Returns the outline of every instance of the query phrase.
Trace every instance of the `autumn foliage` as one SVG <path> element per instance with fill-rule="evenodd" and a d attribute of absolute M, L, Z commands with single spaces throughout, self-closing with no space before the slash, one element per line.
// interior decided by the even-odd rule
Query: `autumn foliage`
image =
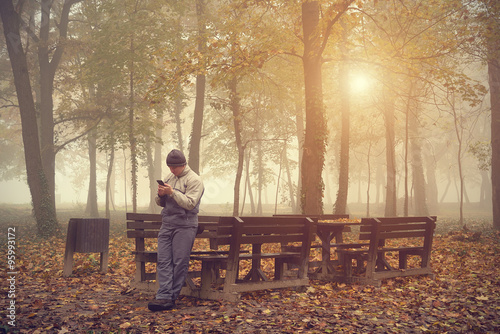
<path fill-rule="evenodd" d="M 104 275 L 99 273 L 99 254 L 76 254 L 73 275 L 63 278 L 65 235 L 42 240 L 34 235 L 31 221 L 8 220 L 4 217 L 2 221 L 2 244 L 9 226 L 16 226 L 17 234 L 16 265 L 18 271 L 15 302 L 17 306 L 16 327 L 9 326 L 3 307 L 0 332 L 41 333 L 292 333 L 498 333 L 500 329 L 500 234 L 486 230 L 481 221 L 469 221 L 467 231 L 448 220 L 439 219 L 432 254 L 432 265 L 436 276 L 434 280 L 424 277 L 411 277 L 384 281 L 380 288 L 313 280 L 305 291 L 285 290 L 248 293 L 237 303 L 209 301 L 185 297 L 180 299 L 176 310 L 159 313 L 147 311 L 147 302 L 154 297 L 152 293 L 135 290 L 129 285 L 135 269 L 132 254 L 133 242 L 124 235 L 124 219 L 113 221 L 110 242 L 109 271 Z M 6 270 L 2 270 L 2 289 L 7 291 Z M 7 249 L 2 245 L 2 254 Z"/>

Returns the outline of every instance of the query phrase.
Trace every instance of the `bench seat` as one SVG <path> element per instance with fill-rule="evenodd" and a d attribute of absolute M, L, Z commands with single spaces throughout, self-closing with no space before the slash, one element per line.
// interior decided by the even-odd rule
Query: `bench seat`
<path fill-rule="evenodd" d="M 239 258 L 241 260 L 261 259 L 272 258 L 300 258 L 300 252 L 282 252 L 280 253 L 272 253 L 250 254 L 240 253 Z M 192 260 L 211 261 L 227 261 L 229 257 L 227 254 L 210 254 L 206 255 L 192 255 L 191 258 Z"/>

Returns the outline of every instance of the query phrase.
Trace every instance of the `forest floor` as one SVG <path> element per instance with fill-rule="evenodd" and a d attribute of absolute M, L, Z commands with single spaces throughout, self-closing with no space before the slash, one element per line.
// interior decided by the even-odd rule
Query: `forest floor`
<path fill-rule="evenodd" d="M 0 207 L 1 260 L 5 262 L 0 279 L 5 302 L 1 308 L 0 332 L 25 333 L 242 333 L 500 333 L 500 234 L 491 230 L 491 220 L 467 219 L 467 230 L 453 220 L 439 219 L 432 252 L 432 265 L 436 278 L 412 277 L 384 280 L 381 287 L 336 283 L 312 280 L 309 288 L 301 292 L 290 289 L 242 294 L 240 302 L 208 301 L 182 296 L 174 310 L 156 313 L 148 312 L 147 303 L 154 297 L 152 293 L 131 288 L 130 284 L 135 268 L 131 251 L 134 247 L 133 241 L 126 238 L 124 232 L 125 218 L 114 218 L 111 225 L 109 266 L 107 274 L 99 274 L 99 254 L 75 254 L 73 273 L 69 278 L 62 275 L 66 240 L 64 235 L 43 240 L 35 235 L 36 230 L 32 218 L 23 211 Z M 15 234 L 15 275 L 7 275 L 7 242 L 9 229 L 14 227 Z M 15 306 L 15 318 L 8 310 L 13 301 Z"/>

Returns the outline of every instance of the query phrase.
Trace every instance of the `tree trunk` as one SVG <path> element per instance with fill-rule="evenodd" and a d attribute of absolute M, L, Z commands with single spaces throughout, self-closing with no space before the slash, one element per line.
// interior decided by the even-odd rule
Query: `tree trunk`
<path fill-rule="evenodd" d="M 410 129 L 410 114 L 412 114 L 410 104 L 411 106 L 413 83 L 410 79 L 408 98 L 407 96 L 407 105 L 405 115 L 405 136 L 404 159 L 404 197 L 403 212 L 403 216 L 408 216 L 409 206 L 409 195 L 408 174 L 408 168 L 409 160 L 408 162 L 409 150 L 409 139 L 410 133 L 409 135 Z"/>
<path fill-rule="evenodd" d="M 156 207 L 155 198 L 157 193 L 158 185 L 156 181 L 155 174 L 154 164 L 153 149 L 154 142 L 148 134 L 146 137 L 145 150 L 146 159 L 147 165 L 147 169 L 149 185 L 149 204 L 148 211 L 151 213 L 156 213 Z"/>
<path fill-rule="evenodd" d="M 88 143 L 89 163 L 89 184 L 88 193 L 87 204 L 85 212 L 91 217 L 99 217 L 98 207 L 97 200 L 97 140 L 97 129 L 95 128 L 88 132 L 87 139 Z"/>
<path fill-rule="evenodd" d="M 137 196 L 138 180 L 137 171 L 138 167 L 137 148 L 137 140 L 135 136 L 135 115 L 134 108 L 135 110 L 134 83 L 134 63 L 133 58 L 134 52 L 134 41 L 133 36 L 130 41 L 130 58 L 131 56 L 129 71 L 129 111 L 128 136 L 130 148 L 131 181 L 132 193 L 132 209 L 134 213 L 137 212 Z"/>
<path fill-rule="evenodd" d="M 385 217 L 397 216 L 397 204 L 396 181 L 396 170 L 395 147 L 395 123 L 394 100 L 391 93 L 389 93 L 385 100 L 385 108 L 384 117 L 386 132 L 386 153 L 387 175 L 385 213 Z"/>
<path fill-rule="evenodd" d="M 183 152 L 184 152 L 184 143 L 182 133 L 182 121 L 181 116 L 183 109 L 183 103 L 182 88 L 179 84 L 176 89 L 177 90 L 175 99 L 174 104 L 174 108 L 173 113 L 176 127 L 176 131 L 175 135 L 177 136 L 178 149 Z"/>
<path fill-rule="evenodd" d="M 407 135 L 407 139 L 405 156 L 411 155 L 412 178 L 413 198 L 413 214 L 419 216 L 426 216 L 429 214 L 426 200 L 426 185 L 422 157 L 422 142 L 420 136 L 420 127 L 419 119 L 420 107 L 415 91 L 418 87 L 418 83 L 410 80 L 407 108 L 407 127 L 406 131 Z M 408 216 L 408 198 L 407 181 L 406 179 L 405 202 L 405 216 Z M 405 157 L 405 165 L 406 170 L 405 175 L 407 175 L 407 157 Z"/>
<path fill-rule="evenodd" d="M 387 177 L 385 202 L 385 216 L 388 217 L 397 215 L 397 204 L 396 181 L 396 169 L 395 146 L 395 122 L 394 99 L 391 92 L 387 92 L 384 103 L 384 118 L 386 134 L 386 159 Z"/>
<path fill-rule="evenodd" d="M 55 53 L 49 41 L 51 8 L 53 0 L 41 0 L 41 20 L 38 45 L 38 55 L 40 82 L 39 81 L 40 93 L 40 141 L 42 162 L 51 195 L 50 204 L 55 212 L 55 158 L 56 152 L 54 144 L 54 127 L 53 104 L 53 91 L 55 74 L 64 50 L 65 45 L 64 40 L 67 35 L 67 31 L 69 11 L 74 1 L 65 1 L 58 26 L 60 41 L 56 46 Z M 49 55 L 53 55 L 51 59 Z"/>
<path fill-rule="evenodd" d="M 491 111 L 491 146 L 492 150 L 491 165 L 492 197 L 493 213 L 493 228 L 500 231 L 500 61 L 496 58 L 491 58 L 488 62 L 489 84 L 490 89 Z M 494 54 L 500 54 L 500 49 L 499 42 L 497 39 L 497 45 Z"/>
<path fill-rule="evenodd" d="M 288 158 L 287 147 L 288 145 L 285 141 L 284 154 L 284 165 L 287 178 L 288 189 L 290 198 L 290 203 L 292 210 L 293 213 L 297 212 L 296 206 L 295 205 L 296 203 L 294 193 L 294 185 L 292 181 L 292 175 Z"/>
<path fill-rule="evenodd" d="M 416 115 L 410 109 L 410 119 L 409 121 L 411 161 L 412 171 L 412 182 L 414 194 L 414 215 L 421 216 L 427 216 L 429 213 L 426 198 L 426 185 L 422 157 L 422 151 L 419 127 Z"/>
<path fill-rule="evenodd" d="M 463 161 L 463 140 L 464 136 L 463 134 L 464 128 L 462 122 L 462 115 L 457 113 L 454 92 L 451 93 L 450 104 L 451 110 L 453 117 L 455 133 L 458 143 L 457 157 L 457 161 L 459 176 L 459 186 L 458 190 L 459 206 L 459 221 L 462 226 L 464 223 L 463 207 L 464 197 L 464 186 Z"/>
<path fill-rule="evenodd" d="M 296 103 L 296 127 L 297 133 L 298 155 L 298 175 L 295 206 L 296 210 L 292 213 L 298 213 L 301 211 L 302 195 L 302 167 L 303 147 L 305 130 L 304 129 L 304 120 L 303 109 L 299 103 Z"/>
<path fill-rule="evenodd" d="M 426 194 L 428 206 L 429 211 L 434 214 L 438 212 L 438 189 L 436 177 L 436 165 L 437 165 L 435 156 L 429 153 L 425 155 L 426 157 L 426 171 L 427 181 Z"/>
<path fill-rule="evenodd" d="M 233 115 L 233 119 L 235 135 L 235 139 L 236 145 L 238 152 L 238 162 L 236 174 L 235 178 L 234 191 L 233 213 L 234 217 L 239 215 L 239 201 L 241 181 L 244 161 L 244 147 L 242 141 L 242 129 L 240 111 L 240 104 L 239 97 L 237 91 L 237 82 L 236 78 L 232 78 L 229 84 L 230 96 L 230 104 Z"/>
<path fill-rule="evenodd" d="M 491 207 L 491 198 L 492 192 L 491 183 L 491 179 L 488 172 L 484 170 L 480 170 L 481 179 L 480 198 L 480 207 L 486 209 L 490 209 Z"/>
<path fill-rule="evenodd" d="M 111 186 L 115 155 L 114 146 L 114 141 L 112 138 L 111 142 L 111 146 L 109 150 L 109 162 L 107 171 L 106 184 L 106 197 L 105 202 L 106 200 L 105 209 L 105 217 L 109 219 L 110 217 L 110 206 L 112 199 L 112 190 L 111 192 L 112 187 Z"/>
<path fill-rule="evenodd" d="M 53 0 L 41 0 L 41 7 L 40 40 L 38 44 L 38 59 L 40 71 L 39 73 L 40 77 L 40 138 L 42 161 L 51 193 L 55 194 L 55 158 L 54 135 L 53 100 L 53 83 L 55 74 L 55 70 L 58 64 L 51 63 L 49 56 L 49 52 L 53 52 L 51 48 L 49 51 L 50 14 Z"/>
<path fill-rule="evenodd" d="M 200 146 L 202 133 L 202 129 L 204 109 L 205 94 L 206 78 L 204 74 L 198 74 L 196 78 L 196 94 L 192 132 L 191 134 L 189 152 L 189 167 L 198 174 L 200 173 Z M 198 36 L 199 40 L 198 45 L 198 49 L 202 54 L 205 52 L 206 36 L 205 37 L 206 32 L 204 14 L 205 5 L 204 4 L 204 0 L 196 0 L 196 10 L 198 22 Z"/>
<path fill-rule="evenodd" d="M 65 49 L 67 33 L 69 21 L 69 13 L 73 4 L 82 0 L 65 0 L 57 25 L 59 32 L 59 40 L 55 49 L 49 40 L 49 36 L 52 28 L 50 24 L 51 16 L 51 7 L 54 0 L 41 0 L 41 18 L 38 46 L 39 77 L 40 105 L 40 136 L 41 154 L 42 162 L 51 195 L 47 200 L 47 205 L 51 205 L 55 212 L 55 160 L 56 152 L 54 140 L 54 124 L 53 101 L 54 80 L 55 74 L 60 62 Z"/>
<path fill-rule="evenodd" d="M 280 153 L 280 158 L 278 170 L 277 181 L 275 197 L 275 205 L 274 214 L 277 214 L 277 210 L 279 198 L 279 190 L 281 178 L 281 174 L 284 166 L 283 165 L 283 157 L 285 150 L 286 152 L 285 146 L 286 148 L 286 141 L 282 150 Z"/>
<path fill-rule="evenodd" d="M 56 234 L 59 230 L 59 226 L 54 207 L 54 193 L 50 191 L 49 185 L 43 169 L 40 147 L 35 106 L 30 81 L 26 56 L 24 52 L 19 31 L 20 23 L 18 14 L 15 10 L 11 1 L 2 1 L 0 5 L 0 11 L 7 48 L 12 68 L 19 106 L 21 118 L 23 142 L 27 174 L 27 179 L 32 199 L 33 210 L 37 225 L 38 234 L 42 236 L 48 236 Z"/>
<path fill-rule="evenodd" d="M 304 40 L 303 66 L 304 70 L 306 122 L 305 138 L 303 148 L 302 167 L 301 173 L 302 183 L 302 194 L 301 203 L 302 213 L 307 214 L 323 214 L 323 199 L 324 186 L 322 178 L 322 172 L 324 165 L 324 158 L 327 136 L 326 122 L 324 113 L 321 68 L 322 62 L 321 51 L 319 17 L 320 10 L 318 1 L 310 1 L 302 3 L 302 16 Z"/>
<path fill-rule="evenodd" d="M 150 204 L 149 206 L 150 212 L 155 213 L 158 209 L 155 199 L 157 192 L 158 186 L 156 180 L 163 179 L 162 174 L 162 166 L 164 162 L 162 158 L 162 143 L 158 140 L 154 140 L 154 151 L 152 154 L 152 162 L 151 164 L 152 168 L 150 176 Z M 162 134 L 162 127 L 157 125 L 155 134 L 156 138 L 161 138 Z M 156 124 L 163 124 L 163 113 L 158 113 L 156 120 Z"/>
<path fill-rule="evenodd" d="M 382 201 L 383 203 L 385 200 L 383 191 L 380 190 L 384 188 L 385 183 L 383 169 L 383 164 L 378 164 L 376 170 L 376 180 L 375 184 L 376 188 L 376 194 L 375 203 L 378 204 Z M 382 200 L 380 199 L 381 195 L 382 193 Z"/>
<path fill-rule="evenodd" d="M 163 159 L 162 150 L 162 143 L 158 140 L 155 141 L 154 150 L 154 178 L 157 179 L 162 179 L 162 167 L 166 163 L 166 159 L 167 158 Z M 162 138 L 162 127 L 158 126 L 155 131 L 156 131 L 156 138 Z M 156 120 L 157 124 L 163 124 L 163 117 L 164 117 L 163 113 L 159 113 Z"/>
<path fill-rule="evenodd" d="M 349 180 L 349 152 L 350 130 L 350 101 L 349 78 L 349 66 L 346 61 L 346 57 L 344 55 L 340 68 L 340 74 L 339 78 L 340 84 L 340 100 L 342 120 L 339 167 L 339 187 L 336 200 L 334 207 L 334 214 L 347 214 L 347 203 Z M 344 31 L 343 36 L 343 47 L 347 43 L 345 33 Z"/>
<path fill-rule="evenodd" d="M 263 212 L 262 203 L 262 198 L 264 174 L 263 158 L 262 137 L 261 126 L 256 129 L 257 133 L 256 135 L 257 137 L 257 159 L 256 163 L 257 171 L 257 199 L 256 214 L 261 216 Z M 260 113 L 260 110 L 256 111 Z"/>
<path fill-rule="evenodd" d="M 370 161 L 371 153 L 372 143 L 370 139 L 367 155 L 367 188 L 366 192 L 367 196 L 366 203 L 367 201 L 366 208 L 366 217 L 370 217 L 370 196 L 371 176 L 371 159 Z"/>
<path fill-rule="evenodd" d="M 245 177 L 243 194 L 242 205 L 240 211 L 241 215 L 244 215 L 244 212 L 246 201 L 247 190 L 251 191 L 249 179 L 249 172 L 250 158 L 250 154 L 246 154 L 244 166 L 245 172 Z"/>

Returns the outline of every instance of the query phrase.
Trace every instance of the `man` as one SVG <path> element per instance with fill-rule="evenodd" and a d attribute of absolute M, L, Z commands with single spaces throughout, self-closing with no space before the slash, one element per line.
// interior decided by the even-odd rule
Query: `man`
<path fill-rule="evenodd" d="M 155 300 L 148 304 L 149 310 L 154 311 L 170 310 L 175 307 L 175 301 L 179 295 L 188 273 L 190 255 L 197 232 L 199 206 L 204 190 L 203 182 L 199 176 L 186 165 L 186 158 L 180 150 L 174 149 L 168 154 L 166 162 L 171 172 L 164 181 L 164 185 L 159 184 L 156 200 L 157 204 L 163 207 L 162 212 L 162 223 L 159 234 L 158 243 L 157 277 L 159 285 Z"/>

